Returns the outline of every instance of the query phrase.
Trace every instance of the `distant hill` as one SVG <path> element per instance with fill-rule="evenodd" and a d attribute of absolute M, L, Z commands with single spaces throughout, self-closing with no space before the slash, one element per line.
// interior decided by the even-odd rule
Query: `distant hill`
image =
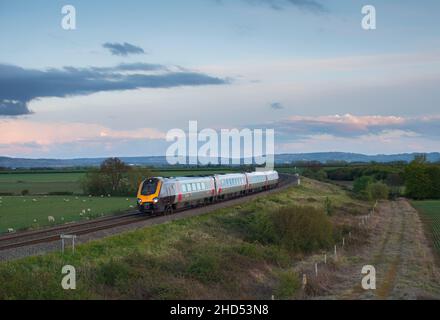
<path fill-rule="evenodd" d="M 284 164 L 296 161 L 318 161 L 323 163 L 331 161 L 362 162 L 388 162 L 403 161 L 408 162 L 414 159 L 416 153 L 409 153 L 386 155 L 367 155 L 354 153 L 336 152 L 321 152 L 317 153 L 279 154 L 275 155 L 275 164 Z M 88 158 L 66 159 L 32 159 L 22 158 L 0 157 L 0 167 L 15 168 L 39 168 L 50 167 L 54 168 L 71 167 L 97 166 L 106 158 Z M 119 157 L 126 163 L 134 165 L 166 166 L 167 162 L 165 156 L 150 156 L 148 157 Z M 427 153 L 427 161 L 435 162 L 440 161 L 440 152 Z"/>

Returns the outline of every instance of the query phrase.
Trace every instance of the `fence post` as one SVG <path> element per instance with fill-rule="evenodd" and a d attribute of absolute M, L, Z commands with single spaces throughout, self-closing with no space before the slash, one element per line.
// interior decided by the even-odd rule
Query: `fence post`
<path fill-rule="evenodd" d="M 306 274 L 303 274 L 302 285 L 302 289 L 304 290 L 307 284 L 307 278 Z"/>
<path fill-rule="evenodd" d="M 319 264 L 315 263 L 315 275 L 317 278 L 318 274 L 318 265 Z"/>

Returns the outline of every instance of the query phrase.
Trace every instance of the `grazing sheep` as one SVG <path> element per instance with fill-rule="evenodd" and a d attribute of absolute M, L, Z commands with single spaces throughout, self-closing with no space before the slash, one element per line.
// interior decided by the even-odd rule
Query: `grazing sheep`
<path fill-rule="evenodd" d="M 48 216 L 48 221 L 51 222 L 55 222 L 55 218 L 52 216 Z"/>
<path fill-rule="evenodd" d="M 34 219 L 33 222 L 36 223 L 37 221 L 37 219 Z"/>
<path fill-rule="evenodd" d="M 12 228 L 8 228 L 8 232 L 10 233 L 14 232 L 14 229 Z"/>
<path fill-rule="evenodd" d="M 89 208 L 86 210 L 89 212 L 92 210 Z"/>
<path fill-rule="evenodd" d="M 35 199 L 32 199 L 33 202 L 37 202 L 37 199 L 33 198 Z"/>

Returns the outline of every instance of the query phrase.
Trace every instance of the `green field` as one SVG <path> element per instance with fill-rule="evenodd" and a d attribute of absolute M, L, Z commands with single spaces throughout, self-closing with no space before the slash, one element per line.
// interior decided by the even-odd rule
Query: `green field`
<path fill-rule="evenodd" d="M 70 172 L 66 173 L 62 172 L 48 172 L 46 173 L 4 173 L 0 174 L 0 194 L 11 193 L 20 195 L 23 190 L 27 190 L 32 194 L 46 194 L 52 192 L 68 192 L 81 193 L 80 180 L 85 174 L 82 172 Z"/>
<path fill-rule="evenodd" d="M 44 226 L 67 223 L 67 222 L 91 219 L 105 215 L 121 213 L 130 209 L 130 206 L 135 207 L 135 198 L 117 197 L 87 197 L 65 196 L 0 196 L 0 234 L 6 232 L 10 228 L 17 230 L 38 228 Z M 55 222 L 48 222 L 48 216 L 54 217 Z"/>
<path fill-rule="evenodd" d="M 412 201 L 412 205 L 422 214 L 430 229 L 434 243 L 435 248 L 440 252 L 440 200 L 426 200 L 424 201 Z"/>
<path fill-rule="evenodd" d="M 4 172 L 0 173 L 0 195 L 21 195 L 22 190 L 28 190 L 30 195 L 42 195 L 57 192 L 73 193 L 78 195 L 82 194 L 81 183 L 80 184 L 81 178 L 85 175 L 84 171 L 69 172 L 57 171 L 49 171 L 33 172 L 22 172 L 18 173 L 12 172 Z M 157 175 L 164 176 L 206 175 L 209 174 L 235 172 L 234 170 L 226 169 L 167 169 L 157 173 Z"/>

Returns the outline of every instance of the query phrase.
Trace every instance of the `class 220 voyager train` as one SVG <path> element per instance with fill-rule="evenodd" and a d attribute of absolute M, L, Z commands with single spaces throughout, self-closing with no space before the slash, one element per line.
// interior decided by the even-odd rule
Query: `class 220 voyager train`
<path fill-rule="evenodd" d="M 159 212 L 170 213 L 176 210 L 210 204 L 216 202 L 247 195 L 253 193 L 277 187 L 279 180 L 278 171 L 258 171 L 247 173 L 218 174 L 209 176 L 177 177 L 164 178 L 160 177 L 153 177 L 142 181 L 139 187 L 137 197 L 137 206 L 140 212 L 145 213 Z"/>

